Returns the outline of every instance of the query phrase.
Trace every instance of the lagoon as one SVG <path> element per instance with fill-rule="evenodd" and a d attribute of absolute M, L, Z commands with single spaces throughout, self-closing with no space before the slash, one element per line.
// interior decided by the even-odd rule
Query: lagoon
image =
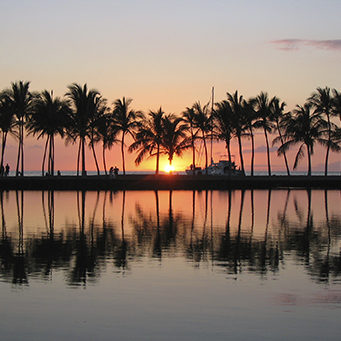
<path fill-rule="evenodd" d="M 341 268 L 340 247 L 341 235 L 340 190 L 210 190 L 202 191 L 17 191 L 1 192 L 0 287 L 0 323 L 2 339 L 53 340 L 68 339 L 135 340 L 266 340 L 337 340 L 339 336 L 339 317 L 341 305 Z"/>

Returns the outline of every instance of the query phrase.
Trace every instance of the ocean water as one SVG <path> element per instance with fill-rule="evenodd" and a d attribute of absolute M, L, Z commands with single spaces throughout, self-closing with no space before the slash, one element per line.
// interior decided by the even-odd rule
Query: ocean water
<path fill-rule="evenodd" d="M 2 340 L 220 340 L 339 340 L 339 323 L 341 308 L 341 217 L 340 208 L 341 190 L 234 190 L 230 191 L 42 191 L 8 191 L 0 193 L 1 223 L 0 252 L 0 324 Z"/>

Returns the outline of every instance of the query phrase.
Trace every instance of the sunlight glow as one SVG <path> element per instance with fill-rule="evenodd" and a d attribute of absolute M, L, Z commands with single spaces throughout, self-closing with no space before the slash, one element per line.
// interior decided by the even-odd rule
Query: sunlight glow
<path fill-rule="evenodd" d="M 175 171 L 174 170 L 174 166 L 169 164 L 168 163 L 165 167 L 165 171 L 168 173 Z"/>

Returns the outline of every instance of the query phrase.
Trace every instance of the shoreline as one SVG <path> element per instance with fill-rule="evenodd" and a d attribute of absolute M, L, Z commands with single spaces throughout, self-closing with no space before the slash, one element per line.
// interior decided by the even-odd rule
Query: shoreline
<path fill-rule="evenodd" d="M 272 189 L 281 188 L 316 189 L 341 189 L 341 176 L 303 176 L 299 175 L 285 176 L 229 176 L 220 176 L 198 175 L 193 176 L 185 175 L 120 175 L 113 177 L 102 175 L 78 176 L 44 176 L 4 177 L 0 178 L 0 191 L 5 190 L 203 190 L 210 189 L 214 190 L 235 189 Z"/>

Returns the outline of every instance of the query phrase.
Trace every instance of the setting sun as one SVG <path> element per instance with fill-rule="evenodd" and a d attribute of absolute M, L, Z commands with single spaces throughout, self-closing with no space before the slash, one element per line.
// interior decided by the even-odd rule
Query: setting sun
<path fill-rule="evenodd" d="M 168 173 L 175 171 L 174 170 L 174 166 L 169 164 L 168 163 L 165 167 L 165 171 Z"/>

